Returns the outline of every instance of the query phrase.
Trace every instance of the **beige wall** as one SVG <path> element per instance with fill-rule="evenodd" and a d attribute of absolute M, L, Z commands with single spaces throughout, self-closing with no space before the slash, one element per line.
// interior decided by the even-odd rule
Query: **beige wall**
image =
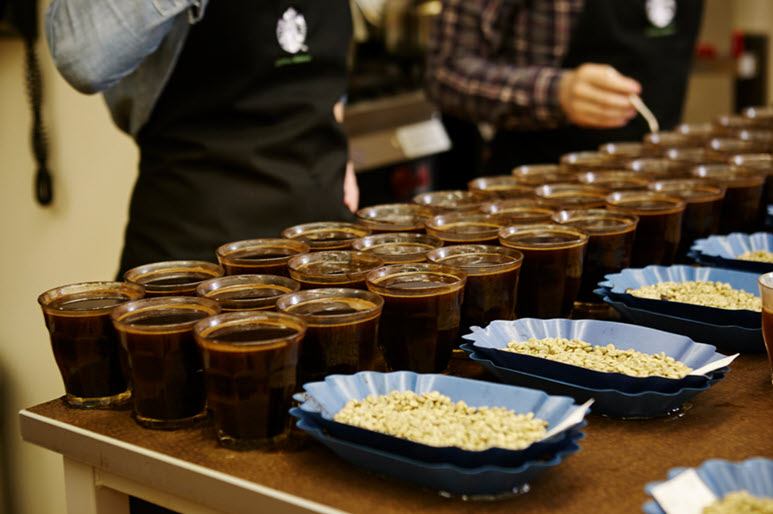
<path fill-rule="evenodd" d="M 2 451 L 12 463 L 11 469 L 0 469 L 0 477 L 10 477 L 12 496 L 19 514 L 58 514 L 64 511 L 64 492 L 61 456 L 21 441 L 18 431 L 17 410 L 63 395 L 63 388 L 51 352 L 41 312 L 36 302 L 37 295 L 48 288 L 77 281 L 111 279 L 116 271 L 129 194 L 135 174 L 137 157 L 133 142 L 114 128 L 100 97 L 89 97 L 76 93 L 57 75 L 43 42 L 38 47 L 43 70 L 45 94 L 44 117 L 49 134 L 51 151 L 50 166 L 54 173 L 56 197 L 53 206 L 42 208 L 36 204 L 31 193 L 35 169 L 29 144 L 30 112 L 23 88 L 24 53 L 20 40 L 0 37 L 0 218 L 3 250 L 0 254 L 0 384 L 7 402 L 1 409 L 5 438 Z"/>

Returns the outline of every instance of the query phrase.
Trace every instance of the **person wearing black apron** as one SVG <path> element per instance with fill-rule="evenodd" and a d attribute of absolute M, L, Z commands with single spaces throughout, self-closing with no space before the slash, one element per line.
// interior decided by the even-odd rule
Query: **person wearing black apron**
<path fill-rule="evenodd" d="M 624 76 L 635 78 L 641 86 L 641 98 L 654 114 L 663 130 L 671 129 L 680 122 L 691 60 L 702 14 L 702 0 L 652 1 L 586 0 L 578 21 L 572 32 L 568 51 L 561 64 L 561 68 L 574 69 L 585 63 L 608 64 Z M 491 144 L 492 155 L 486 166 L 487 173 L 508 173 L 518 165 L 533 163 L 556 163 L 563 154 L 577 151 L 597 149 L 603 143 L 615 141 L 640 141 L 649 128 L 641 117 L 635 117 L 622 127 L 608 129 L 590 128 L 568 125 L 553 129 L 539 130 L 499 130 Z"/>
<path fill-rule="evenodd" d="M 344 172 L 347 160 L 347 141 L 342 126 L 334 119 L 333 106 L 345 95 L 347 54 L 351 36 L 351 19 L 348 1 L 321 2 L 305 0 L 259 2 L 240 0 L 210 1 L 202 20 L 192 26 L 173 72 L 137 139 L 141 152 L 139 176 L 133 192 L 119 275 L 132 267 L 156 261 L 179 259 L 213 260 L 216 247 L 227 242 L 260 237 L 277 237 L 284 228 L 303 222 L 351 219 L 343 200 Z"/>

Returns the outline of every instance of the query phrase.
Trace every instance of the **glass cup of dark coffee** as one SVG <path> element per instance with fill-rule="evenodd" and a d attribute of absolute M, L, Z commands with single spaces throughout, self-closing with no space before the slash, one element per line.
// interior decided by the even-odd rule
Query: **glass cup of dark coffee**
<path fill-rule="evenodd" d="M 424 232 L 424 220 L 434 215 L 429 207 L 412 203 L 396 203 L 394 204 L 382 204 L 359 209 L 356 214 L 358 223 L 368 228 L 375 234 L 389 232 Z"/>
<path fill-rule="evenodd" d="M 428 261 L 456 267 L 466 272 L 467 276 L 462 307 L 460 327 L 461 331 L 468 331 L 471 326 L 485 327 L 492 321 L 499 319 L 504 320 L 515 320 L 515 312 L 518 281 L 523 255 L 520 251 L 493 245 L 455 245 L 437 249 L 428 253 Z"/>
<path fill-rule="evenodd" d="M 212 279 L 200 283 L 196 290 L 198 296 L 215 300 L 220 304 L 222 312 L 257 310 L 267 310 L 274 309 L 277 300 L 283 295 L 298 291 L 301 287 L 299 282 L 284 276 L 246 274 L 248 275 L 234 275 Z"/>
<path fill-rule="evenodd" d="M 421 373 L 440 373 L 448 367 L 452 352 L 457 343 L 464 289 L 467 274 L 459 268 L 431 263 L 413 263 L 384 266 L 369 273 L 367 279 L 368 289 L 380 295 L 385 300 L 380 322 L 378 339 L 388 370 L 406 370 Z"/>
<path fill-rule="evenodd" d="M 691 171 L 692 176 L 713 184 L 718 184 L 726 189 L 723 203 L 719 229 L 719 233 L 726 234 L 734 232 L 750 233 L 754 231 L 763 217 L 763 207 L 762 202 L 766 177 L 762 174 L 752 170 L 734 168 L 729 164 L 707 164 L 694 167 Z"/>
<path fill-rule="evenodd" d="M 604 209 L 588 209 L 586 210 L 568 210 L 555 213 L 554 220 L 558 223 L 573 226 L 583 230 L 589 234 L 589 238 L 583 267 L 581 283 L 575 307 L 587 312 L 593 311 L 598 304 L 603 303 L 594 292 L 598 283 L 604 279 L 605 275 L 618 272 L 625 268 L 629 267 L 638 220 L 637 216 L 611 212 Z"/>
<path fill-rule="evenodd" d="M 302 289 L 312 289 L 328 287 L 366 289 L 366 274 L 384 264 L 380 256 L 369 252 L 341 251 L 327 251 L 317 252 L 296 256 L 289 261 L 288 266 L 291 278 L 301 283 Z"/>
<path fill-rule="evenodd" d="M 371 230 L 364 226 L 352 223 L 340 222 L 312 222 L 287 228 L 281 234 L 283 238 L 306 243 L 312 252 L 331 250 L 343 250 L 349 248 L 353 240 L 370 234 Z"/>
<path fill-rule="evenodd" d="M 624 214 L 635 215 L 639 217 L 631 260 L 631 266 L 639 268 L 652 264 L 661 265 L 671 265 L 674 261 L 681 238 L 682 219 L 686 204 L 681 198 L 651 191 L 625 191 L 612 193 L 607 197 L 606 204 L 607 210 Z"/>
<path fill-rule="evenodd" d="M 379 357 L 377 338 L 379 320 L 384 303 L 383 299 L 377 294 L 365 290 L 342 288 L 326 288 L 301 291 L 283 296 L 277 303 L 277 310 L 296 316 L 304 320 L 308 327 L 303 343 L 299 368 L 299 386 L 308 382 L 324 380 L 325 376 L 332 374 L 350 374 L 366 370 L 375 370 Z"/>
<path fill-rule="evenodd" d="M 41 294 L 38 298 L 50 336 L 53 354 L 63 380 L 65 391 L 64 402 L 72 407 L 101 409 L 115 407 L 127 402 L 131 395 L 126 375 L 126 360 L 110 318 L 111 311 L 122 303 L 143 298 L 144 292 L 142 286 L 124 282 L 86 282 L 54 288 Z"/>
<path fill-rule="evenodd" d="M 133 415 L 138 424 L 146 428 L 163 429 L 173 429 L 189 426 L 206 417 L 203 363 L 193 335 L 193 326 L 202 319 L 220 313 L 220 305 L 212 299 L 193 297 L 160 297 L 133 301 L 122 304 L 112 311 L 111 319 L 117 331 L 120 343 L 127 352 L 132 387 Z"/>
<path fill-rule="evenodd" d="M 683 199 L 686 204 L 682 224 L 682 233 L 677 251 L 676 262 L 688 262 L 688 252 L 695 241 L 700 238 L 704 238 L 718 233 L 721 217 L 725 189 L 717 184 L 713 184 L 697 179 L 670 179 L 651 182 L 647 188 L 653 191 Z"/>
<path fill-rule="evenodd" d="M 571 226 L 548 223 L 541 224 L 508 226 L 499 231 L 499 241 L 502 246 L 518 250 L 524 255 L 518 287 L 516 314 L 518 318 L 532 317 L 541 318 L 568 317 L 579 292 L 586 249 L 589 238 L 587 232 Z"/>
<path fill-rule="evenodd" d="M 385 264 L 393 264 L 407 262 L 422 262 L 426 260 L 426 253 L 436 248 L 443 246 L 443 240 L 431 235 L 407 232 L 393 232 L 370 235 L 352 242 L 352 250 L 375 254 L 382 259 Z"/>
<path fill-rule="evenodd" d="M 237 241 L 225 244 L 217 248 L 216 253 L 219 263 L 224 269 L 226 275 L 256 274 L 289 276 L 287 268 L 287 263 L 292 256 L 309 252 L 309 247 L 305 242 L 275 238 Z"/>
<path fill-rule="evenodd" d="M 206 280 L 219 277 L 224 275 L 224 269 L 219 265 L 205 261 L 198 261 L 183 260 L 179 261 L 164 261 L 147 264 L 130 269 L 124 275 L 124 280 L 143 286 L 145 290 L 145 298 L 168 296 L 195 296 L 198 284 Z"/>
<path fill-rule="evenodd" d="M 306 324 L 297 317 L 275 312 L 259 311 L 226 313 L 209 317 L 196 323 L 193 333 L 203 359 L 207 402 L 213 416 L 217 439 L 222 446 L 238 450 L 271 449 L 278 448 L 287 437 L 290 427 L 289 409 L 292 405 L 292 396 L 297 388 L 297 372 L 302 340 L 306 332 Z"/>

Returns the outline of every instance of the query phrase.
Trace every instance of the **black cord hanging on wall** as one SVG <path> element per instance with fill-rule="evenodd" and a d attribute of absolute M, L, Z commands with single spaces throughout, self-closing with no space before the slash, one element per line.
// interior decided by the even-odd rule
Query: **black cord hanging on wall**
<path fill-rule="evenodd" d="M 38 36 L 37 19 L 37 10 L 38 2 L 34 0 L 0 0 L 0 32 L 19 35 L 25 40 L 25 76 L 27 96 L 32 110 L 33 125 L 31 131 L 31 145 L 37 168 L 34 181 L 34 195 L 40 205 L 47 206 L 53 202 L 53 183 L 51 174 L 48 168 L 48 144 L 42 118 L 42 109 L 43 87 L 41 71 L 35 45 Z"/>

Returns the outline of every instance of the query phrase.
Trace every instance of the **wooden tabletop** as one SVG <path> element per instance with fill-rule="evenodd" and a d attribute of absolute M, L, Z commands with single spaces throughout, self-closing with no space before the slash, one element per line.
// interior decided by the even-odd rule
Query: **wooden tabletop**
<path fill-rule="evenodd" d="M 649 499 L 643 488 L 647 482 L 664 479 L 669 468 L 680 466 L 699 466 L 705 459 L 718 458 L 737 461 L 756 456 L 773 458 L 773 389 L 765 354 L 739 355 L 725 379 L 692 399 L 680 416 L 632 421 L 609 419 L 592 414 L 587 417 L 586 438 L 580 441 L 581 450 L 536 479 L 527 494 L 491 502 L 468 502 L 444 497 L 400 480 L 372 474 L 352 466 L 303 433 L 295 434 L 296 448 L 279 452 L 234 452 L 217 446 L 212 425 L 174 431 L 144 430 L 132 420 L 129 410 L 109 411 L 87 411 L 68 408 L 59 398 L 21 411 L 22 438 L 76 460 L 139 481 L 144 481 L 217 509 L 234 512 L 250 512 L 250 485 L 278 492 L 280 498 L 294 498 L 308 502 L 305 508 L 324 505 L 343 511 L 373 514 L 391 512 L 449 513 L 464 512 L 574 513 L 641 512 L 641 505 Z M 205 479 L 198 475 L 175 481 L 174 475 L 186 473 L 189 464 L 191 469 L 212 471 Z M 476 374 L 476 369 L 466 366 L 465 373 Z M 222 490 L 224 477 L 229 481 L 228 489 Z M 211 494 L 219 489 L 226 494 Z"/>

